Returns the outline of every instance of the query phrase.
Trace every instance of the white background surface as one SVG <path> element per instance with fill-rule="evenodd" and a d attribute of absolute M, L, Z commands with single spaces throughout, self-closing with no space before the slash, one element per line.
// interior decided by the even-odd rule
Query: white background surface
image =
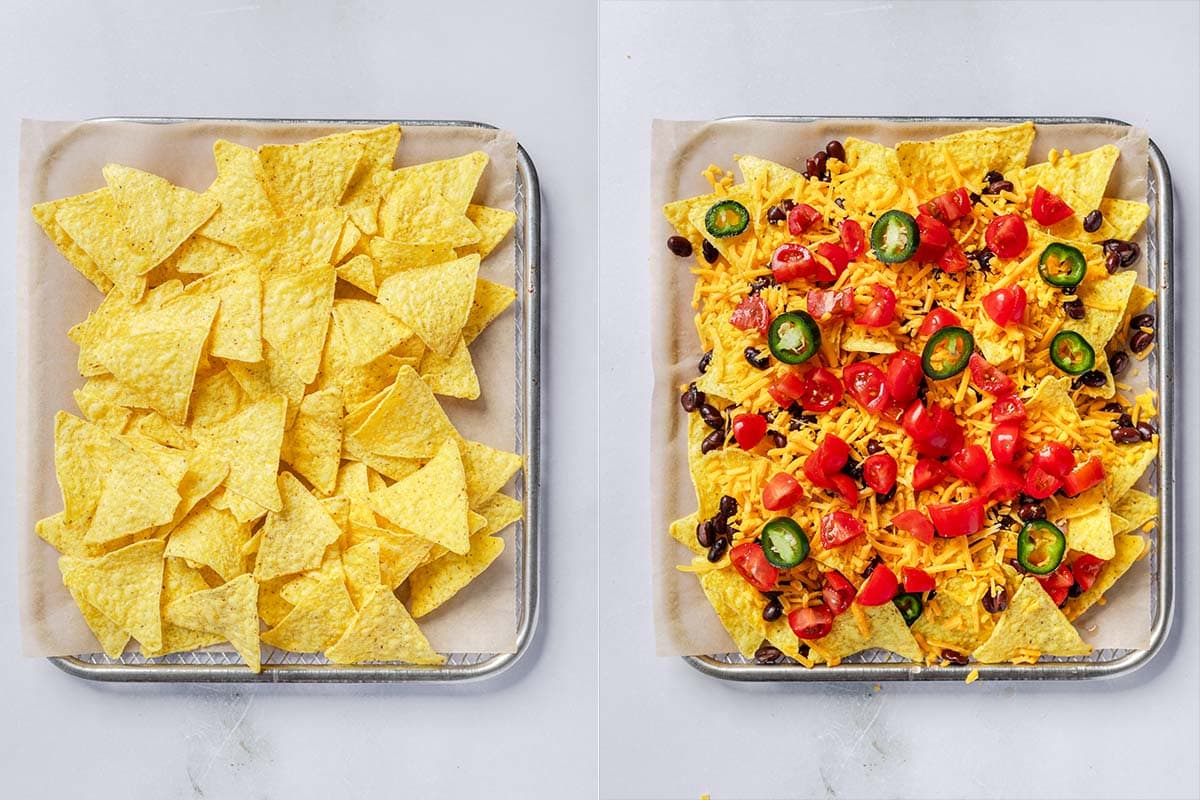
<path fill-rule="evenodd" d="M 1197 501 L 1197 426 L 1180 425 L 1178 486 L 1192 489 L 1180 492 L 1178 572 L 1181 578 L 1173 637 L 1155 661 L 1129 678 L 1082 684 L 881 685 L 735 685 L 707 679 L 678 660 L 653 656 L 647 535 L 648 495 L 646 408 L 650 398 L 646 261 L 647 233 L 647 166 L 650 118 L 705 119 L 737 114 L 980 115 L 1096 115 L 1117 117 L 1147 128 L 1170 162 L 1176 187 L 1178 341 L 1197 342 L 1197 283 L 1198 117 L 1197 4 L 1103 3 L 961 5 L 949 3 L 727 4 L 602 2 L 600 16 L 600 143 L 601 319 L 601 486 L 616 502 L 602 502 L 601 529 L 626 546 L 601 548 L 600 651 L 627 655 L 600 661 L 602 798 L 683 798 L 858 797 L 1194 798 L 1200 795 L 1198 772 Z M 1200 385 L 1196 349 L 1180 347 L 1180 412 L 1192 418 Z"/>
<path fill-rule="evenodd" d="M 45 661 L 18 657 L 15 570 L 0 570 L 0 796 L 8 798 L 72 797 L 205 798 L 303 798 L 314 797 L 467 798 L 487 792 L 497 798 L 593 796 L 596 772 L 594 622 L 595 414 L 593 348 L 595 85 L 594 9 L 543 2 L 520 8 L 492 3 L 293 3 L 226 0 L 212 4 L 141 2 L 119 4 L 25 2 L 5 5 L 0 30 L 0 198 L 0 252 L 12 257 L 15 214 L 16 150 L 19 117 L 70 119 L 115 115 L 480 119 L 515 131 L 541 173 L 544 208 L 544 580 L 540 629 L 531 651 L 511 672 L 483 684 L 450 688 L 399 686 L 187 687 L 94 685 L 71 679 Z M 2 270 L 0 364 L 11 375 L 16 360 L 17 308 L 15 269 Z M 0 380 L 0 419 L 11 420 L 18 387 Z M 13 487 L 20 459 L 0 459 L 0 485 Z M 0 491 L 0 519 L 13 520 L 20 497 Z M 0 452 L 12 453 L 12 424 L 0 424 Z M 5 531 L 10 565 L 16 548 L 11 522 Z"/>

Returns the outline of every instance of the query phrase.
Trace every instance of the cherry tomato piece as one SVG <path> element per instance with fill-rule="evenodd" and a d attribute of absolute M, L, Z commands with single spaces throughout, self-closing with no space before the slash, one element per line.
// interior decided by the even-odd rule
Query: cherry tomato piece
<path fill-rule="evenodd" d="M 902 570 L 902 580 L 905 592 L 918 593 L 935 590 L 935 581 L 929 574 L 920 568 L 912 567 L 904 567 Z"/>
<path fill-rule="evenodd" d="M 852 287 L 840 290 L 824 289 L 810 289 L 807 294 L 806 303 L 808 312 L 815 320 L 822 321 L 828 316 L 835 317 L 852 315 L 854 308 L 854 295 Z"/>
<path fill-rule="evenodd" d="M 860 589 L 856 601 L 861 606 L 878 606 L 893 600 L 899 588 L 899 583 L 894 573 L 883 564 L 878 564 L 867 578 Z"/>
<path fill-rule="evenodd" d="M 991 408 L 992 421 L 996 423 L 1023 421 L 1026 417 L 1026 411 L 1023 401 L 1014 394 L 996 399 Z"/>
<path fill-rule="evenodd" d="M 779 569 L 769 562 L 761 545 L 756 542 L 747 542 L 734 547 L 730 552 L 730 561 L 732 565 L 743 578 L 755 588 L 764 592 L 773 590 L 778 580 Z"/>
<path fill-rule="evenodd" d="M 768 387 L 767 391 L 779 405 L 786 408 L 799 398 L 804 393 L 804 384 L 800 376 L 793 372 L 789 371 L 782 374 L 779 379 Z"/>
<path fill-rule="evenodd" d="M 786 243 L 779 246 L 774 252 L 771 259 L 771 268 L 775 282 L 784 283 L 799 278 L 811 278 L 816 272 L 817 264 L 808 248 L 795 243 Z"/>
<path fill-rule="evenodd" d="M 739 446 L 746 451 L 755 447 L 763 438 L 767 430 L 767 421 L 762 415 L 754 413 L 739 414 L 733 419 L 732 428 L 733 435 Z"/>
<path fill-rule="evenodd" d="M 833 490 L 834 486 L 827 472 L 822 466 L 820 453 L 815 451 L 804 459 L 802 470 L 804 474 L 815 487 Z"/>
<path fill-rule="evenodd" d="M 952 326 L 961 326 L 961 320 L 956 314 L 948 309 L 939 306 L 933 309 L 927 314 L 918 331 L 919 336 L 930 336 L 945 327 Z"/>
<path fill-rule="evenodd" d="M 974 534 L 983 528 L 986 520 L 984 500 L 980 496 L 965 501 L 931 504 L 927 507 L 929 515 L 937 534 L 945 539 Z"/>
<path fill-rule="evenodd" d="M 850 262 L 850 257 L 846 250 L 838 245 L 826 242 L 816 245 L 816 255 L 828 261 L 830 266 L 817 262 L 816 280 L 834 281 L 844 272 Z"/>
<path fill-rule="evenodd" d="M 988 469 L 988 459 L 987 454 L 983 447 L 977 444 L 972 444 L 964 447 L 949 458 L 945 463 L 945 468 L 954 476 L 973 484 L 977 484 L 986 476 Z"/>
<path fill-rule="evenodd" d="M 1023 286 L 1017 285 L 1003 287 L 988 293 L 982 298 L 981 303 L 985 311 L 994 323 L 1002 327 L 1006 327 L 1011 324 L 1021 324 L 1024 320 L 1027 303 L 1027 294 Z"/>
<path fill-rule="evenodd" d="M 846 610 L 852 602 L 857 591 L 856 587 L 839 572 L 834 571 L 824 573 L 823 578 L 822 596 L 825 604 L 835 616 Z"/>
<path fill-rule="evenodd" d="M 943 252 L 938 259 L 937 263 L 939 268 L 944 272 L 949 273 L 960 273 L 965 271 L 968 267 L 969 263 L 961 246 L 956 242 L 952 242 Z"/>
<path fill-rule="evenodd" d="M 793 236 L 799 236 L 809 229 L 813 224 L 822 219 L 821 213 L 810 205 L 803 203 L 797 203 L 787 214 L 787 224 L 789 233 Z"/>
<path fill-rule="evenodd" d="M 1034 191 L 1031 207 L 1031 214 L 1038 223 L 1045 226 L 1049 226 L 1073 216 L 1074 211 L 1062 198 L 1038 185 Z"/>
<path fill-rule="evenodd" d="M 896 296 L 892 288 L 877 283 L 871 285 L 873 297 L 861 314 L 854 319 L 855 324 L 876 328 L 889 326 L 895 318 Z"/>
<path fill-rule="evenodd" d="M 850 452 L 849 445 L 839 437 L 833 434 L 827 434 L 818 445 L 814 453 L 821 470 L 824 474 L 828 475 L 839 472 L 846 465 Z"/>
<path fill-rule="evenodd" d="M 1015 461 L 1022 439 L 1020 425 L 1014 422 L 1005 422 L 995 426 L 990 435 L 990 442 L 993 459 L 999 463 L 1010 464 Z"/>
<path fill-rule="evenodd" d="M 862 463 L 863 478 L 867 486 L 877 493 L 883 495 L 892 491 L 896 483 L 898 467 L 894 458 L 889 453 L 876 453 L 867 457 Z"/>
<path fill-rule="evenodd" d="M 914 352 L 901 350 L 894 353 L 889 357 L 886 374 L 886 386 L 889 394 L 896 403 L 903 404 L 911 403 L 917 396 L 924 377 L 920 356 Z"/>
<path fill-rule="evenodd" d="M 897 528 L 908 533 L 918 540 L 926 544 L 932 542 L 935 533 L 934 526 L 923 512 L 915 509 L 908 509 L 898 514 L 891 519 L 891 523 Z"/>
<path fill-rule="evenodd" d="M 946 471 L 943 463 L 935 459 L 921 458 L 916 463 L 913 470 L 912 487 L 915 491 L 922 491 L 936 485 L 945 477 Z"/>
<path fill-rule="evenodd" d="M 769 510 L 779 510 L 786 509 L 800 500 L 804 497 L 803 489 L 793 476 L 785 472 L 780 472 L 768 480 L 763 490 L 763 506 Z"/>
<path fill-rule="evenodd" d="M 1009 214 L 994 218 L 985 231 L 985 241 L 989 249 L 996 255 L 1003 258 L 1012 258 L 1022 254 L 1028 243 L 1028 231 L 1024 220 L 1016 214 Z"/>
<path fill-rule="evenodd" d="M 865 253 L 866 239 L 864 231 L 860 224 L 852 219 L 846 219 L 841 223 L 839 228 L 842 245 L 851 260 L 857 259 Z"/>
<path fill-rule="evenodd" d="M 732 313 L 730 321 L 733 326 L 743 330 L 756 329 L 761 333 L 765 335 L 770 327 L 771 315 L 766 303 L 761 296 L 755 295 L 744 299 Z"/>
<path fill-rule="evenodd" d="M 1030 468 L 1026 474 L 1023 492 L 1027 495 L 1039 500 L 1048 498 L 1064 485 L 1061 477 L 1054 475 L 1035 465 Z"/>
<path fill-rule="evenodd" d="M 844 392 L 844 387 L 838 376 L 822 366 L 808 372 L 804 379 L 805 387 L 803 392 L 797 400 L 806 411 L 815 412 L 825 412 L 836 406 L 842 399 Z"/>
<path fill-rule="evenodd" d="M 833 485 L 834 489 L 847 504 L 851 506 L 856 506 L 858 499 L 858 486 L 853 478 L 843 473 L 839 472 L 828 476 L 829 481 Z"/>
<path fill-rule="evenodd" d="M 824 604 L 793 610 L 788 616 L 788 624 L 798 639 L 813 640 L 822 638 L 828 635 L 832 627 L 834 614 Z"/>
<path fill-rule="evenodd" d="M 1100 571 L 1107 562 L 1091 554 L 1084 554 L 1075 560 L 1070 566 L 1075 582 L 1083 591 L 1087 591 L 1093 586 Z"/>
<path fill-rule="evenodd" d="M 1016 389 L 1015 385 L 1011 378 L 998 368 L 990 364 L 981 353 L 976 352 L 972 354 L 968 362 L 971 375 L 971 382 L 974 387 L 993 396 L 1008 396 Z"/>
<path fill-rule="evenodd" d="M 970 196 L 966 189 L 961 187 L 952 191 L 936 197 L 926 203 L 920 205 L 919 210 L 944 222 L 950 223 L 969 215 L 972 210 Z"/>
<path fill-rule="evenodd" d="M 1045 576 L 1035 576 L 1052 600 L 1056 606 L 1061 606 L 1067 598 L 1070 588 L 1075 582 L 1075 578 L 1069 566 L 1064 562 L 1053 572 Z"/>
<path fill-rule="evenodd" d="M 1075 457 L 1070 447 L 1060 442 L 1049 441 L 1043 443 L 1034 451 L 1033 460 L 1033 465 L 1042 469 L 1054 476 L 1063 477 L 1075 467 Z"/>
<path fill-rule="evenodd" d="M 844 544 L 860 536 L 865 535 L 865 527 L 863 522 L 850 513 L 836 509 L 822 516 L 820 534 L 823 546 L 827 549 Z"/>
<path fill-rule="evenodd" d="M 916 218 L 919 234 L 919 245 L 914 257 L 917 262 L 926 263 L 936 261 L 943 253 L 953 240 L 950 232 L 946 225 L 935 217 L 925 213 L 919 213 Z"/>
<path fill-rule="evenodd" d="M 1064 492 L 1071 497 L 1077 496 L 1103 481 L 1105 476 L 1103 464 L 1098 457 L 1094 456 L 1078 465 L 1064 476 Z"/>
<path fill-rule="evenodd" d="M 1014 469 L 1008 466 L 993 462 L 988 467 L 987 473 L 978 488 L 981 497 L 989 501 L 1002 502 L 1008 502 L 1015 498 L 1024 487 L 1024 481 L 1021 475 Z"/>
<path fill-rule="evenodd" d="M 843 369 L 842 378 L 847 394 L 866 409 L 876 414 L 880 413 L 890 405 L 891 399 L 887 389 L 885 375 L 876 365 L 864 362 L 858 362 Z"/>

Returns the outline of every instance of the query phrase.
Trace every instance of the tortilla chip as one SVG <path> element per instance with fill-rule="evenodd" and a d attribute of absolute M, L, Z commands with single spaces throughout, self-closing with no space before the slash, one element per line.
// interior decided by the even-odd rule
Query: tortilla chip
<path fill-rule="evenodd" d="M 971 654 L 980 663 L 998 663 L 1012 660 L 1019 655 L 1020 650 L 1035 650 L 1045 655 L 1068 656 L 1087 655 L 1093 649 L 1083 641 L 1075 629 L 1034 577 L 1026 576 L 1011 599 L 1008 608 L 1000 617 L 995 628 L 987 641 Z"/>
<path fill-rule="evenodd" d="M 75 526 L 67 525 L 65 521 L 65 512 L 60 512 L 37 521 L 35 525 L 35 534 L 64 555 L 86 557 L 90 555 L 84 544 L 83 538 L 86 529 Z"/>
<path fill-rule="evenodd" d="M 224 483 L 230 490 L 272 511 L 281 511 L 282 505 L 276 482 L 276 476 L 283 436 L 286 407 L 285 399 L 278 396 L 270 396 L 246 405 L 235 416 L 206 428 L 196 428 L 195 432 L 203 447 L 230 466 Z"/>
<path fill-rule="evenodd" d="M 861 211 L 884 208 L 905 207 L 902 189 L 903 174 L 896 150 L 876 143 L 849 137 L 843 143 L 848 171 L 834 178 L 834 193 L 844 198 L 846 208 Z M 915 209 L 906 209 L 914 213 Z"/>
<path fill-rule="evenodd" d="M 102 292 L 107 293 L 113 288 L 114 284 L 95 261 L 78 245 L 70 237 L 55 218 L 56 209 L 63 204 L 71 201 L 71 197 L 59 200 L 41 203 L 34 206 L 32 212 L 35 220 L 70 264 Z"/>
<path fill-rule="evenodd" d="M 1132 289 L 1137 280 L 1137 273 L 1133 271 L 1122 271 L 1100 281 L 1086 280 L 1078 287 L 1077 298 L 1086 306 L 1087 312 L 1083 320 L 1066 319 L 1062 329 L 1077 332 L 1085 338 L 1098 354 L 1103 350 L 1116 331 L 1117 327 L 1125 312 Z"/>
<path fill-rule="evenodd" d="M 462 459 L 456 442 L 452 439 L 446 439 L 432 460 L 419 470 L 389 487 L 372 493 L 369 500 L 376 512 L 401 529 L 419 535 L 460 555 L 466 555 L 470 548 L 468 521 L 468 494 Z"/>
<path fill-rule="evenodd" d="M 1008 175 L 1024 167 L 1035 136 L 1034 124 L 1028 121 L 1016 125 L 968 130 L 924 142 L 898 142 L 895 147 L 900 170 L 908 182 L 920 188 L 918 193 L 921 200 L 959 188 L 965 182 L 968 187 L 977 191 L 984 183 L 984 175 L 993 170 Z"/>
<path fill-rule="evenodd" d="M 831 664 L 837 664 L 841 659 L 867 649 L 880 648 L 897 654 L 911 661 L 921 661 L 921 651 L 899 611 L 892 602 L 876 606 L 861 607 L 869 625 L 869 635 L 864 636 L 858 625 L 854 613 L 844 613 L 837 616 L 829 634 L 825 637 L 810 642 L 810 648 L 819 653 Z"/>
<path fill-rule="evenodd" d="M 319 367 L 332 309 L 336 275 L 331 265 L 299 272 L 272 276 L 264 282 L 262 309 L 262 336 L 280 355 L 282 360 L 297 377 L 306 384 L 313 382 Z"/>
<path fill-rule="evenodd" d="M 245 560 L 241 551 L 250 537 L 250 528 L 238 522 L 230 512 L 218 510 L 207 503 L 201 503 L 178 525 L 172 530 L 168 538 L 164 556 L 186 559 L 192 566 L 204 566 L 210 568 L 224 581 L 229 581 L 245 572 Z"/>
<path fill-rule="evenodd" d="M 275 217 L 275 211 L 266 188 L 266 179 L 257 150 L 223 140 L 217 140 L 212 147 L 218 176 L 204 193 L 219 201 L 219 209 L 200 230 L 203 236 L 236 246 L 244 229 L 255 222 Z"/>
<path fill-rule="evenodd" d="M 1105 494 L 1105 487 L 1102 483 L 1074 498 L 1066 498 L 1057 502 L 1057 509 L 1052 515 L 1055 520 L 1067 520 L 1064 526 L 1068 548 L 1077 552 L 1088 553 L 1104 560 L 1112 559 L 1114 552 L 1113 534 L 1110 506 Z"/>
<path fill-rule="evenodd" d="M 450 356 L 467 320 L 475 290 L 480 258 L 476 255 L 470 255 L 445 264 L 411 268 L 392 275 L 379 286 L 378 301 L 390 313 L 408 325 L 428 347 L 443 356 Z"/>
<path fill-rule="evenodd" d="M 434 547 L 433 543 L 415 534 L 398 532 L 370 525 L 359 525 L 352 522 L 350 537 L 355 546 L 366 541 L 375 541 L 379 544 L 381 580 L 383 585 L 392 590 L 400 586 L 418 566 L 425 562 Z"/>
<path fill-rule="evenodd" d="M 395 241 L 432 244 L 446 244 L 452 247 L 465 247 L 481 241 L 480 230 L 465 216 L 466 204 L 460 210 L 440 192 L 437 186 L 412 178 L 400 178 L 401 170 L 392 174 L 383 193 L 378 213 L 379 231 L 385 238 Z"/>
<path fill-rule="evenodd" d="M 264 581 L 281 576 L 320 568 L 326 548 L 341 536 L 342 531 L 322 504 L 290 472 L 281 472 L 278 477 L 279 492 L 282 499 L 282 510 L 267 514 L 254 570 L 255 580 Z"/>
<path fill-rule="evenodd" d="M 140 648 L 142 655 L 147 658 L 155 658 L 177 652 L 188 651 L 217 644 L 225 640 L 223 636 L 179 626 L 167 619 L 165 611 L 175 601 L 197 592 L 206 591 L 211 588 L 200 570 L 189 566 L 182 558 L 164 558 L 164 565 L 160 603 L 163 618 L 161 647 L 152 650 L 143 644 Z"/>
<path fill-rule="evenodd" d="M 428 386 L 411 367 L 403 366 L 398 371 L 394 382 L 380 402 L 357 427 L 352 427 L 353 419 L 346 418 L 347 428 L 355 439 L 373 453 L 404 458 L 430 458 L 444 441 L 454 434 L 454 429 Z"/>
<path fill-rule="evenodd" d="M 524 506 L 522 502 L 509 496 L 497 493 L 490 497 L 473 510 L 486 519 L 486 525 L 479 531 L 479 535 L 491 535 L 501 531 L 522 518 L 524 514 Z"/>
<path fill-rule="evenodd" d="M 360 609 L 376 587 L 383 583 L 380 559 L 380 541 L 376 539 L 369 539 L 353 546 L 343 552 L 342 558 L 347 588 L 356 609 Z"/>
<path fill-rule="evenodd" d="M 722 569 L 710 570 L 699 575 L 701 586 L 737 649 L 744 657 L 751 658 L 765 637 L 765 625 L 762 619 L 762 610 L 767 602 L 766 598 L 752 587 L 730 566 Z"/>
<path fill-rule="evenodd" d="M 136 543 L 97 558 L 60 557 L 58 563 L 66 586 L 147 647 L 155 650 L 161 646 L 162 634 L 159 599 L 162 588 L 164 542 L 153 539 Z"/>
<path fill-rule="evenodd" d="M 365 254 L 359 254 L 334 269 L 339 278 L 371 295 L 375 295 L 378 290 L 375 273 L 376 267 L 371 257 Z"/>
<path fill-rule="evenodd" d="M 1129 527 L 1125 532 L 1135 530 L 1158 517 L 1159 511 L 1158 498 L 1135 489 L 1130 489 L 1112 508 L 1113 512 L 1121 516 Z"/>
<path fill-rule="evenodd" d="M 340 204 L 363 153 L 363 145 L 345 137 L 327 136 L 297 144 L 287 145 L 264 145 L 258 148 L 268 193 L 276 209 L 284 216 L 300 215 Z"/>
<path fill-rule="evenodd" d="M 76 589 L 70 589 L 71 594 L 78 606 L 86 622 L 96 638 L 106 656 L 111 659 L 116 659 L 121 656 L 130 639 L 130 634 L 85 599 L 80 591 Z"/>
<path fill-rule="evenodd" d="M 960 654 L 969 654 L 982 644 L 991 632 L 993 625 L 991 616 L 977 614 L 977 607 L 989 587 L 988 580 L 960 572 L 939 585 L 936 596 L 927 602 L 921 615 L 912 626 L 911 631 L 927 639 L 945 643 Z"/>
<path fill-rule="evenodd" d="M 240 410 L 244 394 L 233 374 L 226 369 L 223 369 L 202 377 L 198 376 L 195 382 L 189 410 L 190 421 L 193 426 L 206 427 L 228 419 Z"/>
<path fill-rule="evenodd" d="M 226 367 L 245 396 L 252 402 L 276 396 L 283 397 L 286 401 L 286 418 L 288 426 L 293 423 L 306 389 L 306 384 L 293 370 L 283 355 L 268 343 L 263 343 L 263 360 L 252 364 L 242 362 L 226 361 Z"/>
<path fill-rule="evenodd" d="M 174 185 L 159 176 L 129 167 L 109 163 L 102 170 L 120 216 L 120 224 L 135 260 L 131 268 L 138 275 L 144 274 L 163 261 L 172 253 L 218 210 L 219 204 L 217 200 Z"/>
<path fill-rule="evenodd" d="M 413 335 L 413 331 L 378 304 L 369 300 L 336 299 L 332 308 L 332 326 L 322 365 L 322 371 L 335 372 L 369 363 L 389 353 L 396 347 Z"/>
<path fill-rule="evenodd" d="M 1046 162 L 1029 166 L 1005 177 L 1022 187 L 1026 194 L 1032 195 L 1035 187 L 1039 185 L 1060 197 L 1081 217 L 1098 207 L 1102 199 L 1113 168 L 1120 154 L 1119 149 L 1112 145 L 1104 145 L 1094 150 L 1077 154 L 1064 154 L 1053 163 Z"/>
<path fill-rule="evenodd" d="M 426 352 L 420 363 L 419 372 L 422 378 L 436 394 L 470 400 L 478 399 L 480 392 L 479 381 L 465 340 L 460 338 L 449 357 L 443 357 L 430 350 Z"/>
<path fill-rule="evenodd" d="M 367 249 L 376 266 L 376 281 L 379 285 L 388 278 L 397 273 L 412 268 L 447 263 L 459 257 L 454 247 L 447 243 L 398 242 L 377 236 L 368 241 Z"/>
<path fill-rule="evenodd" d="M 386 587 L 377 587 L 339 640 L 326 650 L 325 656 L 333 663 L 350 664 L 365 661 L 403 661 L 408 663 L 434 665 L 444 663 L 444 658 L 436 653 L 399 600 Z"/>
<path fill-rule="evenodd" d="M 326 208 L 305 215 L 267 220 L 245 229 L 239 236 L 238 247 L 261 267 L 264 278 L 277 274 L 300 272 L 318 267 L 330 265 L 346 221 L 345 211 L 333 208 Z"/>
<path fill-rule="evenodd" d="M 1149 547 L 1148 541 L 1141 536 L 1133 535 L 1122 535 L 1116 537 L 1113 557 L 1102 567 L 1091 587 L 1077 596 L 1069 598 L 1063 608 L 1063 612 L 1069 621 L 1076 619 L 1096 603 L 1141 556 Z"/>
<path fill-rule="evenodd" d="M 139 300 L 146 287 L 144 275 L 154 264 L 146 265 L 144 256 L 137 252 L 120 223 L 120 212 L 112 192 L 107 188 L 58 201 L 54 219 L 63 232 L 94 263 L 105 278 L 119 288 L 122 295 L 129 303 Z"/>
<path fill-rule="evenodd" d="M 1112 456 L 1105 458 L 1105 467 L 1107 491 L 1110 502 L 1119 503 L 1138 481 L 1158 456 L 1158 447 L 1155 441 L 1125 445 L 1112 445 L 1108 451 Z"/>
<path fill-rule="evenodd" d="M 270 645 L 295 652 L 315 652 L 325 649 L 338 640 L 354 617 L 355 607 L 342 576 L 326 576 L 305 582 L 303 591 L 293 596 L 294 606 L 278 624 L 262 634 L 262 640 Z"/>
<path fill-rule="evenodd" d="M 706 555 L 708 549 L 699 545 L 696 538 L 696 531 L 699 520 L 698 514 L 694 513 L 672 522 L 669 529 L 669 533 L 675 540 L 689 549 L 697 556 Z"/>
<path fill-rule="evenodd" d="M 1108 239 L 1133 240 L 1149 215 L 1150 207 L 1141 202 L 1112 198 L 1105 198 L 1100 201 L 1101 223 L 1097 230 L 1088 233 L 1083 227 L 1083 219 L 1090 213 L 1090 209 L 1079 210 L 1069 218 L 1050 227 L 1050 231 L 1056 236 L 1065 239 L 1100 243 Z"/>
<path fill-rule="evenodd" d="M 482 443 L 463 440 L 460 444 L 469 504 L 474 508 L 500 490 L 523 464 L 523 459 L 519 455 L 494 448 Z"/>
<path fill-rule="evenodd" d="M 511 211 L 472 204 L 466 209 L 466 216 L 480 231 L 481 240 L 473 245 L 458 249 L 458 255 L 462 256 L 472 253 L 478 254 L 481 259 L 486 258 L 504 239 L 515 224 L 517 216 Z"/>
<path fill-rule="evenodd" d="M 208 349 L 211 355 L 221 358 L 247 362 L 256 362 L 262 359 L 262 284 L 254 268 L 236 268 L 213 273 L 190 284 L 184 294 L 218 298 L 220 302 L 217 312 Z"/>
<path fill-rule="evenodd" d="M 477 279 L 470 310 L 462 330 L 462 337 L 467 344 L 473 342 L 487 326 L 512 304 L 516 297 L 515 289 L 480 278 Z"/>
<path fill-rule="evenodd" d="M 176 625 L 221 636 L 229 641 L 252 672 L 261 672 L 257 594 L 259 585 L 246 573 L 219 587 L 188 595 L 167 606 L 166 619 Z"/>
<path fill-rule="evenodd" d="M 412 616 L 418 619 L 434 610 L 446 602 L 477 577 L 500 556 L 504 548 L 504 540 L 491 536 L 479 535 L 471 538 L 469 551 L 465 556 L 452 553 L 440 557 L 428 565 L 415 569 L 409 577 L 410 593 L 409 606 Z"/>

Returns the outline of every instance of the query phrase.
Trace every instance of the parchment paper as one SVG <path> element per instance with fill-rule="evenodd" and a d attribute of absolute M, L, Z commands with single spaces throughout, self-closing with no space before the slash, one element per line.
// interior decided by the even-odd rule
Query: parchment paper
<path fill-rule="evenodd" d="M 127 122 L 49 122 L 24 120 L 21 131 L 18 227 L 16 265 L 24 276 L 22 333 L 26 383 L 22 446 L 27 467 L 23 513 L 17 530 L 23 652 L 34 657 L 97 652 L 98 645 L 61 581 L 54 550 L 35 536 L 34 522 L 63 508 L 53 464 L 53 417 L 59 409 L 79 415 L 71 392 L 83 383 L 76 370 L 77 347 L 65 334 L 99 304 L 103 296 L 72 268 L 35 223 L 28 209 L 36 203 L 103 187 L 102 166 L 115 162 L 151 171 L 185 187 L 202 192 L 216 176 L 211 147 L 218 137 L 247 145 L 298 142 L 348 127 L 332 124 L 201 121 L 165 125 Z M 422 629 L 438 652 L 513 653 L 516 634 L 514 525 L 503 534 L 507 548 L 489 569 L 444 606 L 419 621 Z M 521 453 L 516 427 L 516 327 L 527 293 L 518 291 L 516 303 L 472 344 L 471 351 L 482 389 L 478 401 L 439 399 L 463 437 Z M 491 158 L 474 199 L 492 207 L 514 209 L 516 138 L 508 132 L 479 128 L 404 126 L 395 165 L 402 166 L 484 150 Z M 480 275 L 496 282 L 515 285 L 515 250 L 512 234 L 482 263 Z"/>
<path fill-rule="evenodd" d="M 678 403 L 678 386 L 695 378 L 700 351 L 691 306 L 693 276 L 663 244 L 673 230 L 660 211 L 667 202 L 712 191 L 700 172 L 712 163 L 737 174 L 734 155 L 757 155 L 803 172 L 805 160 L 832 139 L 861 138 L 893 146 L 897 141 L 931 139 L 960 130 L 1006 124 L 968 121 L 922 122 L 835 119 L 800 123 L 742 120 L 706 122 L 654 121 L 652 125 L 650 239 L 652 359 L 655 379 L 651 415 L 651 528 L 657 653 L 664 656 L 695 655 L 737 651 L 706 598 L 694 574 L 680 572 L 674 567 L 691 562 L 692 553 L 668 536 L 669 523 L 696 510 L 698 504 L 686 461 L 687 425 Z M 1044 161 L 1050 149 L 1084 152 L 1109 142 L 1121 149 L 1106 195 L 1145 201 L 1148 151 L 1146 131 L 1107 124 L 1039 124 L 1028 164 Z M 1136 563 L 1106 595 L 1107 605 L 1094 607 L 1076 621 L 1084 639 L 1095 648 L 1145 649 L 1149 640 L 1152 602 L 1150 556 Z M 1124 377 L 1140 391 L 1150 377 L 1144 365 L 1138 378 Z M 1147 257 L 1139 260 L 1140 282 L 1146 283 Z M 1137 240 L 1146 254 L 1144 227 Z"/>

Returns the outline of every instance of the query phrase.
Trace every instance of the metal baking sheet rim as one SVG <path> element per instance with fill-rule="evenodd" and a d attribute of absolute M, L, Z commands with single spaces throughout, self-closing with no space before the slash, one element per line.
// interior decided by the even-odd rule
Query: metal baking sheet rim
<path fill-rule="evenodd" d="M 1169 635 L 1174 613 L 1174 448 L 1175 412 L 1173 371 L 1174 357 L 1174 298 L 1170 279 L 1173 254 L 1173 195 L 1169 167 L 1155 141 L 1149 140 L 1150 181 L 1155 190 L 1154 207 L 1155 276 L 1158 290 L 1159 340 L 1155 351 L 1161 418 L 1166 435 L 1160 438 L 1157 483 L 1160 516 L 1155 544 L 1158 558 L 1157 579 L 1153 588 L 1156 602 L 1147 649 L 1131 651 L 1110 661 L 1056 661 L 1025 665 L 972 663 L 965 666 L 932 667 L 903 662 L 807 667 L 797 664 L 725 663 L 712 655 L 682 656 L 683 661 L 700 672 L 716 679 L 742 682 L 899 681 L 964 681 L 973 669 L 981 680 L 1000 681 L 1044 680 L 1074 680 L 1118 677 L 1142 668 L 1161 651 Z M 1131 127 L 1130 123 L 1107 117 L 872 117 L 886 122 L 925 122 L 944 121 L 1014 123 L 1030 120 L 1045 125 L 1078 123 L 1107 124 Z M 751 115 L 720 118 L 717 122 L 754 120 L 795 123 L 835 119 L 864 119 L 856 116 L 785 116 Z"/>
<path fill-rule="evenodd" d="M 522 301 L 524 381 L 521 390 L 524 468 L 523 473 L 524 522 L 521 527 L 522 546 L 516 573 L 516 590 L 521 594 L 514 652 L 492 655 L 476 663 L 431 667 L 387 663 L 347 666 L 324 664 L 264 664 L 260 673 L 250 673 L 243 664 L 91 663 L 74 656 L 48 657 L 50 662 L 69 675 L 87 680 L 110 682 L 301 683 L 460 683 L 493 677 L 511 668 L 530 649 L 538 619 L 540 564 L 539 468 L 540 462 L 540 294 L 541 195 L 536 170 L 526 150 L 518 142 L 516 195 L 523 201 L 517 211 L 521 225 L 520 269 L 525 295 Z M 154 117 L 105 117 L 90 119 L 86 122 L 136 122 L 150 124 L 169 124 L 185 122 L 253 122 L 311 124 L 382 125 L 394 122 L 407 127 L 445 126 L 499 129 L 492 124 L 458 120 L 388 120 Z"/>

